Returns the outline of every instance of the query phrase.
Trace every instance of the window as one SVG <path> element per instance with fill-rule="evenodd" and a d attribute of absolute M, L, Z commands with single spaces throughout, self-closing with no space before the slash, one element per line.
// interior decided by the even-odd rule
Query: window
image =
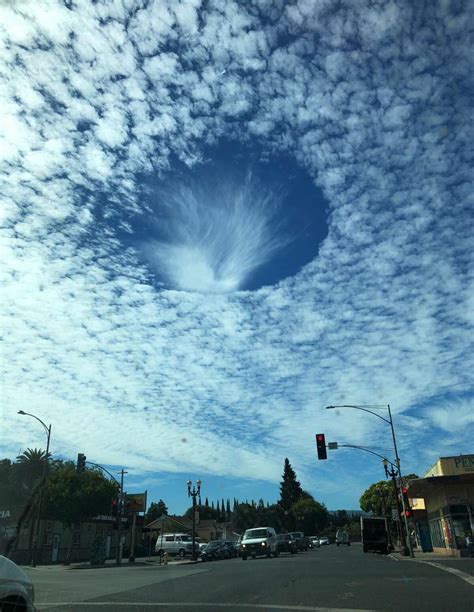
<path fill-rule="evenodd" d="M 79 546 L 80 544 L 80 531 L 77 531 L 73 532 L 73 546 Z"/>
<path fill-rule="evenodd" d="M 445 542 L 443 537 L 441 524 L 439 519 L 436 519 L 429 522 L 432 541 L 433 547 L 440 548 L 445 548 Z"/>
<path fill-rule="evenodd" d="M 168 542 L 173 542 L 174 540 L 174 536 L 165 536 L 165 541 Z"/>

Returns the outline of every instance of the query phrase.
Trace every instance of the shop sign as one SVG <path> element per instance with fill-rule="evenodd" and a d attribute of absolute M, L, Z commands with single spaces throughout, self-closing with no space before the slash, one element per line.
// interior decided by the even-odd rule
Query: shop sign
<path fill-rule="evenodd" d="M 134 493 L 126 495 L 126 509 L 127 513 L 131 513 L 146 512 L 147 491 L 143 493 Z"/>
<path fill-rule="evenodd" d="M 466 498 L 454 495 L 448 495 L 447 497 L 447 501 L 449 505 L 462 504 L 468 503 Z"/>
<path fill-rule="evenodd" d="M 454 463 L 457 470 L 462 471 L 474 471 L 474 455 L 462 455 L 454 458 Z"/>
<path fill-rule="evenodd" d="M 0 510 L 0 519 L 4 519 L 12 517 L 11 516 L 11 514 L 9 510 Z"/>

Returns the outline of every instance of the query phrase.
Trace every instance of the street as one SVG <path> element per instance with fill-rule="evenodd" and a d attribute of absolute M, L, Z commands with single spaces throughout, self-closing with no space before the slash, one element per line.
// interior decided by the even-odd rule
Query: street
<path fill-rule="evenodd" d="M 293 556 L 281 554 L 279 558 L 249 560 L 244 562 L 240 559 L 165 567 L 140 565 L 94 569 L 67 570 L 60 568 L 39 568 L 26 570 L 32 578 L 36 591 L 36 603 L 38 610 L 55 610 L 91 612 L 96 610 L 134 612 L 157 610 L 164 611 L 195 609 L 207 612 L 223 609 L 233 612 L 240 610 L 373 610 L 390 611 L 411 610 L 472 612 L 474 608 L 474 559 L 436 562 L 439 567 L 423 562 L 397 560 L 393 557 L 362 553 L 361 546 L 356 544 L 350 547 L 338 548 L 333 545 Z"/>

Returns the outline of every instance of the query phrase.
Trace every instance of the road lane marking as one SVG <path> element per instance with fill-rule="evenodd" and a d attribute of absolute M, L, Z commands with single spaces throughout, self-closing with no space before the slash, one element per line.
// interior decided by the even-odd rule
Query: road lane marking
<path fill-rule="evenodd" d="M 447 566 L 442 565 L 431 561 L 421 560 L 415 559 L 414 562 L 426 564 L 453 574 L 460 578 L 472 586 L 474 586 L 474 577 L 458 569 Z"/>
<path fill-rule="evenodd" d="M 129 607 L 134 606 L 138 608 L 143 607 L 160 607 L 215 608 L 261 609 L 267 610 L 285 610 L 301 612 L 377 612 L 376 610 L 353 608 L 315 607 L 309 606 L 289 605 L 267 604 L 232 603 L 176 602 L 153 602 L 118 602 L 114 601 L 106 602 L 93 602 L 81 601 L 79 602 L 43 603 L 35 605 L 38 610 L 43 608 L 65 606 L 88 606 L 92 607 L 111 606 L 115 608 L 128 606 Z"/>

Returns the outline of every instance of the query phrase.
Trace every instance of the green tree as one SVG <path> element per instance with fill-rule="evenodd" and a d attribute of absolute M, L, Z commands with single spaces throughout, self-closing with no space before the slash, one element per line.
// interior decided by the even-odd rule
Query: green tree
<path fill-rule="evenodd" d="M 168 509 L 164 501 L 161 499 L 157 502 L 152 502 L 149 507 L 145 515 L 144 520 L 144 524 L 146 525 L 159 518 L 164 515 L 168 515 Z"/>
<path fill-rule="evenodd" d="M 46 457 L 46 451 L 41 450 L 36 448 L 32 449 L 28 448 L 24 452 L 17 456 L 17 462 L 21 464 L 25 464 L 34 465 L 39 464 L 42 466 Z M 48 458 L 51 456 L 48 454 Z"/>
<path fill-rule="evenodd" d="M 247 503 L 242 503 L 237 506 L 233 514 L 232 520 L 234 527 L 239 533 L 243 533 L 247 529 L 259 526 L 259 518 L 256 509 Z"/>
<path fill-rule="evenodd" d="M 74 524 L 81 523 L 98 515 L 110 513 L 111 501 L 118 496 L 118 484 L 109 480 L 97 469 L 86 469 L 84 473 L 77 475 L 74 463 L 68 461 L 51 471 L 46 482 L 45 493 L 44 515 L 49 518 L 61 521 L 67 528 L 72 531 Z M 70 563 L 72 548 L 72 536 L 66 558 L 66 563 Z"/>
<path fill-rule="evenodd" d="M 280 504 L 284 510 L 289 511 L 294 504 L 301 498 L 303 491 L 294 471 L 287 457 L 285 458 L 284 465 L 284 469 L 280 486 Z"/>
<path fill-rule="evenodd" d="M 291 508 L 291 513 L 293 516 L 298 530 L 300 530 L 309 535 L 313 534 L 317 534 L 327 525 L 329 514 L 326 507 L 313 499 L 303 498 L 296 502 Z"/>
<path fill-rule="evenodd" d="M 391 517 L 391 507 L 397 507 L 397 502 L 392 481 L 384 480 L 372 484 L 361 496 L 359 502 L 361 509 L 366 512 L 372 512 L 378 516 Z M 408 481 L 409 480 L 418 478 L 417 474 L 409 474 L 403 478 Z"/>
<path fill-rule="evenodd" d="M 44 450 L 35 448 L 34 449 L 28 448 L 24 452 L 17 456 L 15 464 L 12 465 L 11 478 L 12 483 L 15 488 L 17 497 L 23 500 L 32 499 L 34 491 L 42 477 L 46 459 L 46 453 Z M 52 456 L 49 453 L 48 459 Z"/>
<path fill-rule="evenodd" d="M 201 505 L 197 504 L 196 506 L 196 510 L 199 514 L 199 518 L 202 520 L 219 520 L 219 513 L 213 508 L 205 505 Z M 187 518 L 192 519 L 193 513 L 193 505 L 186 510 L 185 515 Z"/>

